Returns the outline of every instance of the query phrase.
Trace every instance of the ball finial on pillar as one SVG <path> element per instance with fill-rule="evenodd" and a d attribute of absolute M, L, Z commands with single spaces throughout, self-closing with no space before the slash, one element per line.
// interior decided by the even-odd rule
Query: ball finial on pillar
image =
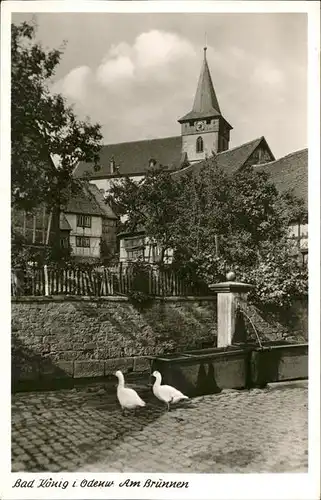
<path fill-rule="evenodd" d="M 228 281 L 235 281 L 236 277 L 235 273 L 233 271 L 229 271 L 226 275 L 227 282 Z"/>
<path fill-rule="evenodd" d="M 217 347 L 226 347 L 232 345 L 236 330 L 236 313 L 239 302 L 246 302 L 247 294 L 253 287 L 253 285 L 236 281 L 236 276 L 234 271 L 231 270 L 226 273 L 226 279 L 227 281 L 210 285 L 209 286 L 211 290 L 217 293 Z"/>

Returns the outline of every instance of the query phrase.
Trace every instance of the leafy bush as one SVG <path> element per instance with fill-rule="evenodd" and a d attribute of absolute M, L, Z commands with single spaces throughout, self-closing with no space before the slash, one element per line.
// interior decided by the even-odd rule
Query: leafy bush
<path fill-rule="evenodd" d="M 138 307 L 146 307 L 151 302 L 151 297 L 149 291 L 149 273 L 152 271 L 149 265 L 141 260 L 139 260 L 131 263 L 130 268 L 130 273 L 132 277 L 132 285 L 128 295 L 129 298 L 134 305 Z"/>
<path fill-rule="evenodd" d="M 128 231 L 144 227 L 147 235 L 158 243 L 162 250 L 162 258 L 169 247 L 174 251 L 173 269 L 192 284 L 209 283 L 225 281 L 227 271 L 234 270 L 238 280 L 250 281 L 256 288 L 256 292 L 251 295 L 253 301 L 266 303 L 280 307 L 307 293 L 307 271 L 300 266 L 288 238 L 288 228 L 291 221 L 306 222 L 307 216 L 303 201 L 296 198 L 291 192 L 279 193 L 266 172 L 259 172 L 250 166 L 246 166 L 229 175 L 218 167 L 215 155 L 189 174 L 171 175 L 168 171 L 154 169 L 149 171 L 144 181 L 137 185 L 128 179 L 110 191 L 110 198 L 128 217 L 126 223 Z"/>

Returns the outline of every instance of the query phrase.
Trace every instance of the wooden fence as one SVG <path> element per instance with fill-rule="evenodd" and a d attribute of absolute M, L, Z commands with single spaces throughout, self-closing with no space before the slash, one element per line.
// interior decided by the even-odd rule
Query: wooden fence
<path fill-rule="evenodd" d="M 44 268 L 34 268 L 27 271 L 12 270 L 11 277 L 11 296 L 48 296 L 57 295 L 102 296 L 127 295 L 134 291 L 144 291 L 152 296 L 181 296 L 194 295 L 199 296 L 204 294 L 204 290 L 187 284 L 172 271 L 160 270 L 150 267 L 140 280 L 135 275 L 130 267 L 126 268 L 121 266 L 113 267 L 105 267 L 98 270 L 89 269 L 61 268 L 50 269 L 45 266 Z"/>

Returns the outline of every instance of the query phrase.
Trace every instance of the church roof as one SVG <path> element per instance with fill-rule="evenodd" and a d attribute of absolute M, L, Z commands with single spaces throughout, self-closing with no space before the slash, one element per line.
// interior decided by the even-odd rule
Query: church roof
<path fill-rule="evenodd" d="M 174 175 L 180 175 L 183 173 L 191 171 L 196 172 L 200 169 L 203 162 L 195 163 L 181 169 L 180 168 L 184 160 L 181 153 L 182 143 L 181 135 L 173 137 L 108 145 L 103 146 L 100 155 L 100 170 L 96 172 L 93 164 L 82 162 L 76 168 L 73 175 L 77 178 L 85 177 L 87 172 L 90 179 L 108 178 L 109 177 L 113 178 L 117 176 L 145 175 L 149 167 L 149 160 L 153 158 L 160 164 L 168 166 L 170 170 L 176 171 Z M 220 167 L 229 172 L 235 171 L 245 163 L 262 141 L 269 150 L 269 148 L 263 136 L 251 141 L 217 154 L 217 160 Z M 117 173 L 112 174 L 110 168 L 110 159 L 114 156 L 116 165 L 120 167 Z M 273 161 L 274 157 L 270 151 Z"/>
<path fill-rule="evenodd" d="M 270 174 L 270 178 L 280 192 L 290 190 L 298 197 L 304 200 L 306 209 L 308 206 L 308 149 L 307 148 L 291 153 L 274 161 L 268 163 L 255 166 L 258 171 L 265 171 Z"/>
<path fill-rule="evenodd" d="M 227 150 L 217 154 L 216 159 L 218 166 L 228 173 L 232 173 L 237 170 L 242 166 L 248 161 L 252 154 L 257 148 L 261 144 L 268 148 L 272 158 L 274 159 L 273 153 L 271 153 L 264 137 L 261 137 L 233 148 Z M 206 160 L 204 160 L 197 163 L 192 164 L 174 173 L 173 175 L 182 175 L 186 173 L 192 172 L 196 174 L 200 171 Z"/>
<path fill-rule="evenodd" d="M 84 177 L 86 170 L 91 179 L 131 175 L 144 175 L 149 167 L 149 161 L 152 157 L 160 164 L 168 166 L 175 176 L 190 172 L 198 173 L 204 161 L 192 164 L 184 168 L 180 168 L 182 161 L 181 151 L 182 145 L 181 135 L 173 137 L 124 143 L 103 146 L 101 153 L 101 169 L 96 173 L 92 164 L 81 162 L 74 172 L 75 177 Z M 308 167 L 308 150 L 304 149 L 287 155 L 276 160 L 270 150 L 263 136 L 256 139 L 217 154 L 216 158 L 219 166 L 226 172 L 232 173 L 248 162 L 256 149 L 262 144 L 269 151 L 272 161 L 264 164 L 254 165 L 256 169 L 266 171 L 271 174 L 271 180 L 280 191 L 293 189 L 294 194 L 304 199 L 307 207 L 308 193 L 308 181 L 307 177 Z M 114 156 L 116 164 L 120 168 L 118 174 L 111 174 L 110 167 L 110 159 Z M 252 159 L 251 163 L 256 164 Z"/>
<path fill-rule="evenodd" d="M 204 57 L 200 75 L 196 92 L 193 105 L 192 111 L 191 111 L 180 119 L 179 122 L 192 119 L 204 118 L 221 115 L 219 104 L 216 96 L 209 69 L 206 57 L 206 48 L 204 48 Z"/>
<path fill-rule="evenodd" d="M 74 171 L 74 177 L 79 178 L 86 177 L 86 172 L 91 179 L 95 179 L 119 176 L 139 175 L 144 175 L 148 169 L 150 160 L 155 159 L 158 165 L 168 166 L 170 170 L 174 170 L 180 167 L 182 159 L 182 136 L 174 136 L 165 138 L 128 142 L 106 145 L 103 146 L 100 153 L 100 169 L 95 172 L 93 163 L 80 162 Z M 112 174 L 110 164 L 112 158 L 114 158 L 115 164 L 118 171 Z"/>
<path fill-rule="evenodd" d="M 308 208 L 308 149 L 303 149 L 289 154 L 276 160 L 270 151 L 272 160 L 268 163 L 254 164 L 252 155 L 259 145 L 263 145 L 269 149 L 264 137 L 259 138 L 232 149 L 227 150 L 216 155 L 216 159 L 218 166 L 228 173 L 233 173 L 249 161 L 257 171 L 264 171 L 270 174 L 270 181 L 274 183 L 279 192 L 283 192 L 289 190 L 296 196 L 303 199 L 306 208 Z M 191 172 L 196 175 L 204 164 L 204 160 L 172 173 L 176 176 Z"/>

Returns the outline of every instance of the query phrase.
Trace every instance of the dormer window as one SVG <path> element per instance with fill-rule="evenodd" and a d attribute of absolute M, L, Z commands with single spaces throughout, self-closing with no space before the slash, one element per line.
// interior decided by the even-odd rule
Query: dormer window
<path fill-rule="evenodd" d="M 203 140 L 202 137 L 198 137 L 196 141 L 196 152 L 199 153 L 203 152 L 204 148 Z"/>

